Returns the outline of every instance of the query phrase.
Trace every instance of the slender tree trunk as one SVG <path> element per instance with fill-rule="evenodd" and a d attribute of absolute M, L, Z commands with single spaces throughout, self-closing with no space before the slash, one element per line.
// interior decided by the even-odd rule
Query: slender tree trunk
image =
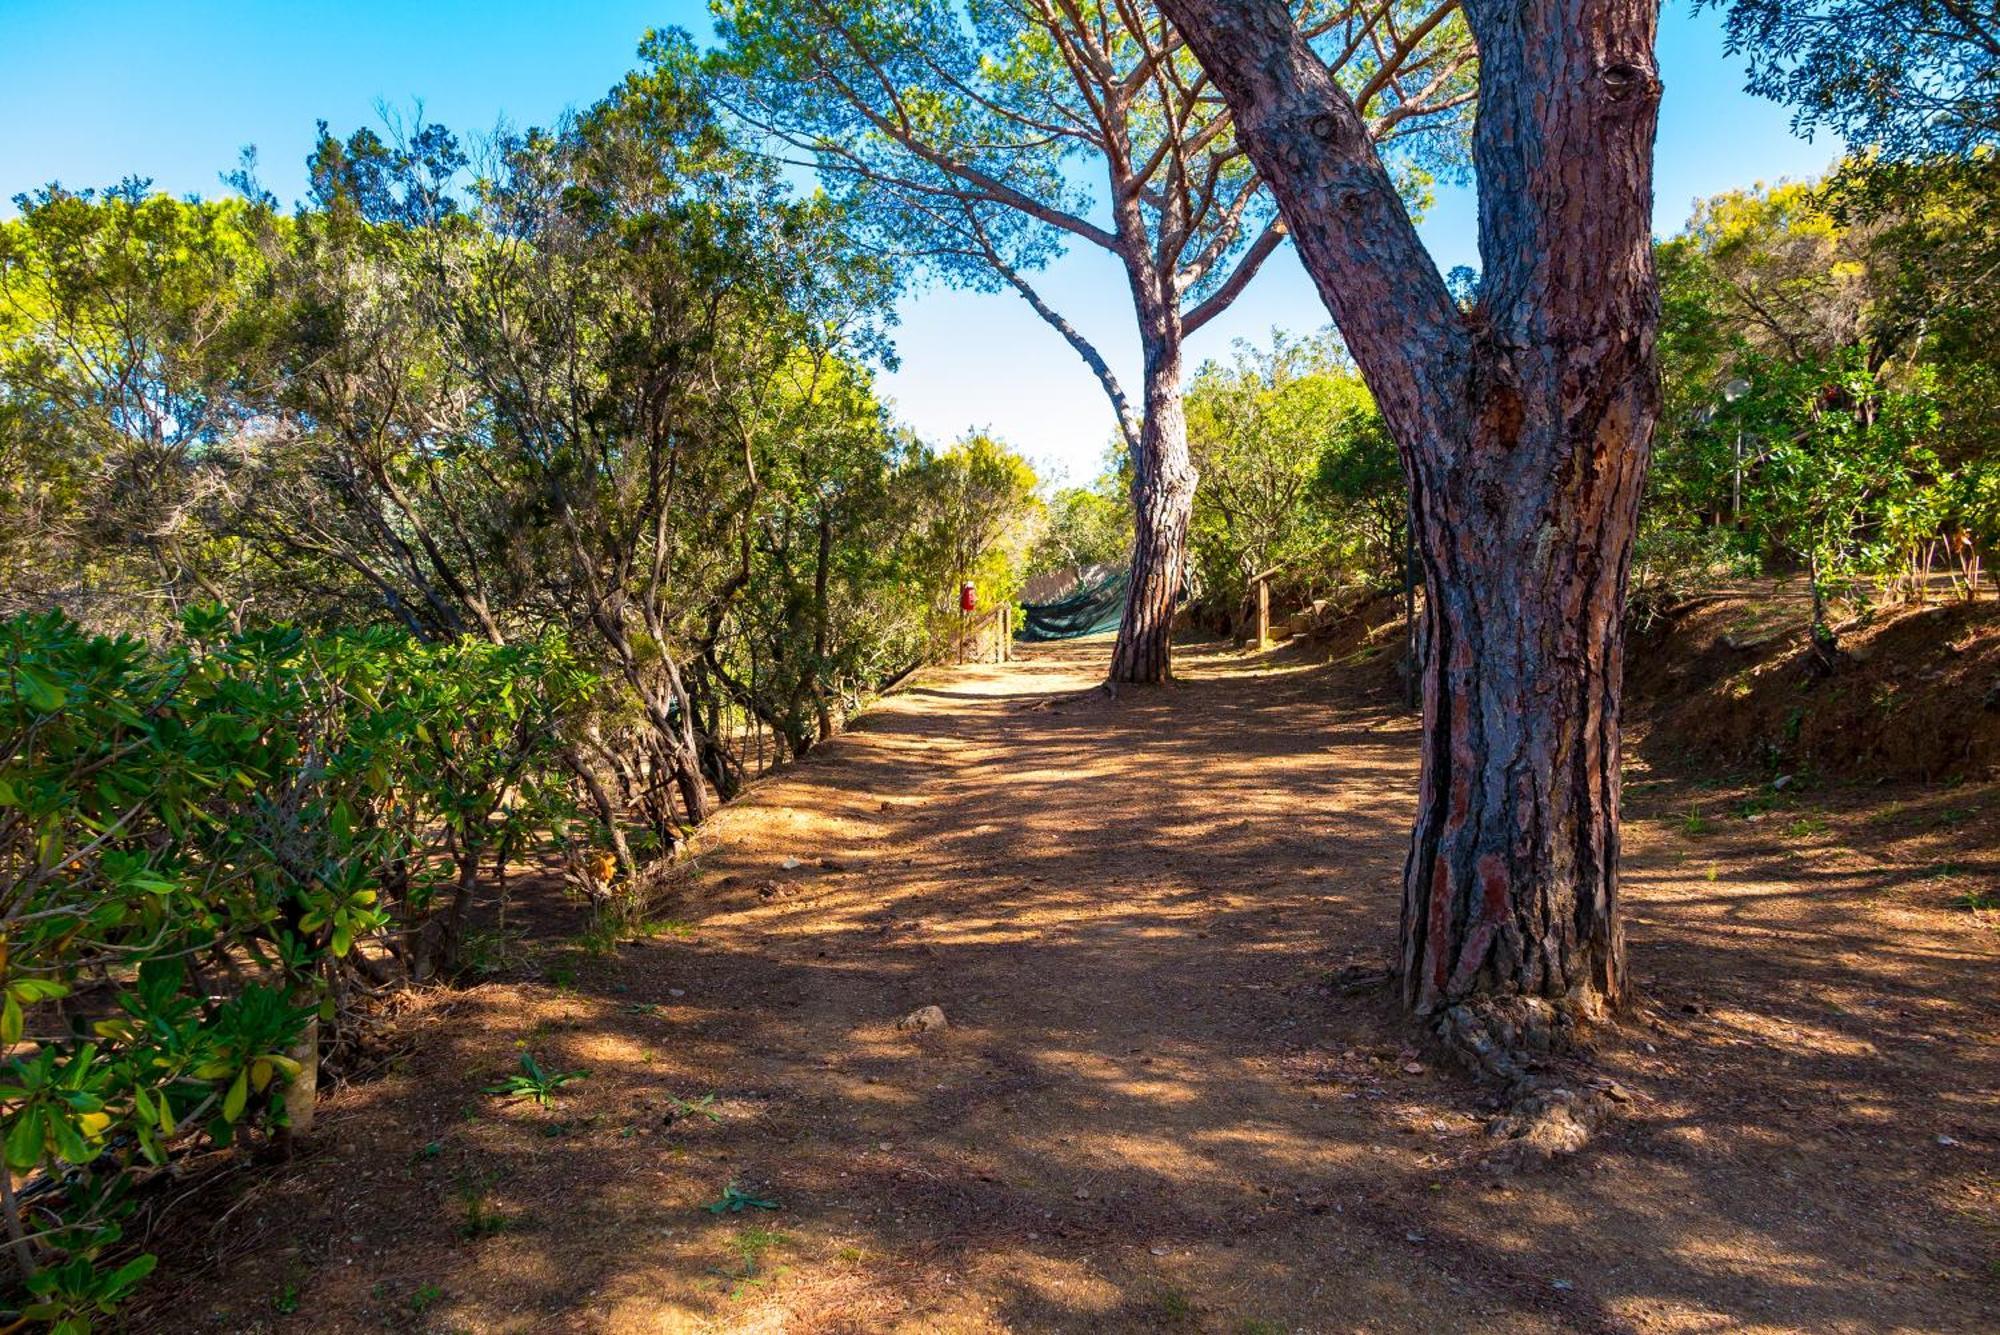
<path fill-rule="evenodd" d="M 816 742 L 823 743 L 832 739 L 834 728 L 827 698 L 825 677 L 830 636 L 829 582 L 832 548 L 832 523 L 830 514 L 822 509 L 817 521 L 817 546 L 814 582 L 814 657 L 811 688 L 818 729 Z"/>
<path fill-rule="evenodd" d="M 583 785 L 593 807 L 609 838 L 621 872 L 629 879 L 637 876 L 638 867 L 625 835 L 620 815 L 607 790 L 579 746 L 568 743 L 561 752 L 564 763 Z"/>
<path fill-rule="evenodd" d="M 1189 455 L 1182 388 L 1179 334 L 1169 313 L 1147 317 L 1144 338 L 1144 414 L 1134 466 L 1135 535 L 1124 608 L 1109 675 L 1113 683 L 1159 683 L 1171 678 L 1171 637 L 1175 612 L 1186 575 L 1188 533 L 1198 476 Z"/>
<path fill-rule="evenodd" d="M 1650 254 L 1651 158 L 1659 91 L 1653 56 L 1658 0 L 1464 0 L 1482 60 L 1474 157 L 1480 193 L 1481 297 L 1472 311 L 1460 312 L 1420 243 L 1352 100 L 1338 88 L 1279 0 L 1161 0 L 1227 99 L 1252 159 L 1271 185 L 1307 267 L 1365 375 L 1403 452 L 1425 581 L 1424 743 L 1419 814 L 1406 867 L 1399 974 L 1405 1002 L 1466 1054 L 1502 1076 L 1522 1077 L 1521 1051 L 1557 1043 L 1571 1022 L 1618 1000 L 1624 979 L 1617 885 L 1622 611 L 1640 492 L 1658 410 L 1657 297 Z"/>

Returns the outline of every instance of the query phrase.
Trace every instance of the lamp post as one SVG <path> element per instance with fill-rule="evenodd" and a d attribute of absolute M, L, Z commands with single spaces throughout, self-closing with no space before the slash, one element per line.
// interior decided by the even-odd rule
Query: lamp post
<path fill-rule="evenodd" d="M 1741 529 L 1741 501 L 1743 466 L 1743 433 L 1740 420 L 1735 431 L 1731 519 L 1732 527 Z M 1752 387 L 1749 381 L 1741 377 L 1734 377 L 1721 386 L 1725 402 L 1734 403 L 1748 393 Z"/>

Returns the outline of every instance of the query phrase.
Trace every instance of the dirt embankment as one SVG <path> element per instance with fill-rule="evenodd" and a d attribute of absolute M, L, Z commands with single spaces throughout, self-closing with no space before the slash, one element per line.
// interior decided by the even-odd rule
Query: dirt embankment
<path fill-rule="evenodd" d="M 1832 672 L 1817 670 L 1808 651 L 1806 602 L 1797 590 L 1762 586 L 1694 604 L 1631 638 L 1627 665 L 1627 707 L 1644 755 L 1658 767 L 1688 762 L 1811 774 L 1832 781 L 1987 779 L 2000 776 L 2000 603 L 1990 601 L 1876 609 L 1839 627 L 1840 663 Z"/>

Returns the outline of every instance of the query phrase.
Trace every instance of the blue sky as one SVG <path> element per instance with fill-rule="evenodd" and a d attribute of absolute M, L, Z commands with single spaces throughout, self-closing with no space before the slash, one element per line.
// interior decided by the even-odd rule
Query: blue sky
<path fill-rule="evenodd" d="M 0 198 L 55 179 L 76 188 L 141 174 L 174 193 L 216 193 L 243 146 L 256 145 L 265 183 L 287 200 L 297 195 L 317 119 L 342 131 L 375 122 L 381 103 L 403 108 L 420 99 L 429 118 L 463 129 L 542 122 L 600 95 L 631 65 L 638 38 L 649 27 L 677 25 L 708 33 L 703 0 L 607 0 L 562 4 L 507 0 L 350 0 L 340 5 L 248 0 L 0 0 Z M 934 440 L 989 427 L 1051 473 L 1082 479 L 1093 471 L 1113 428 L 1104 395 L 1074 353 L 1015 296 L 928 289 L 905 297 L 898 340 L 902 366 L 884 384 L 902 418 Z M 1838 143 L 1793 138 L 1784 109 L 1743 94 L 1740 64 L 1724 58 L 1714 15 L 1692 16 L 1685 0 L 1668 0 L 1658 57 L 1666 86 L 1656 168 L 1656 228 L 1676 231 L 1696 198 L 1755 181 L 1817 174 L 1837 154 Z M 1041 279 L 1045 291 L 1102 348 L 1129 385 L 1136 381 L 1136 347 L 1123 279 L 1107 256 L 1075 252 Z M 1191 341 L 1191 360 L 1228 355 L 1233 339 L 1265 340 L 1274 327 L 1303 332 L 1326 324 L 1324 311 L 1295 259 L 1274 258 L 1234 307 Z M 1422 230 L 1441 267 L 1475 263 L 1474 216 L 1468 191 L 1443 191 Z"/>

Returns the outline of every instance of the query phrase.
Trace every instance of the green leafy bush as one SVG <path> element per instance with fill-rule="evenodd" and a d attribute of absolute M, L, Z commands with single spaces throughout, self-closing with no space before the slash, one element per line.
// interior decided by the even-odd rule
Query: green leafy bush
<path fill-rule="evenodd" d="M 242 1134 L 271 1136 L 288 1126 L 286 1092 L 314 1068 L 313 1026 L 338 1020 L 356 976 L 452 967 L 479 856 L 534 827 L 561 835 L 564 786 L 553 771 L 555 718 L 591 686 L 558 640 L 508 648 L 470 641 L 427 645 L 390 630 L 314 636 L 286 627 L 232 633 L 218 612 L 195 611 L 165 645 L 90 633 L 54 612 L 0 623 L 0 1133 L 10 1177 L 0 1176 L 24 1312 L 72 1331 L 113 1310 L 152 1267 L 120 1242 L 132 1186 L 189 1142 L 226 1145 Z"/>

